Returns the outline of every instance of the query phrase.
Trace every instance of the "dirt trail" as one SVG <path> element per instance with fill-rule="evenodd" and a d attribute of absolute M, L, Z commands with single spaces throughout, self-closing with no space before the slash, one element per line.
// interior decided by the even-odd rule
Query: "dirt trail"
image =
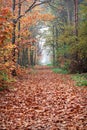
<path fill-rule="evenodd" d="M 0 92 L 0 130 L 87 130 L 87 89 L 85 88 L 77 87 L 75 86 L 73 81 L 71 80 L 69 75 L 57 74 L 53 73 L 50 69 L 37 69 L 28 74 L 25 79 L 19 79 L 15 85 L 15 86 L 14 90 L 2 92 Z"/>

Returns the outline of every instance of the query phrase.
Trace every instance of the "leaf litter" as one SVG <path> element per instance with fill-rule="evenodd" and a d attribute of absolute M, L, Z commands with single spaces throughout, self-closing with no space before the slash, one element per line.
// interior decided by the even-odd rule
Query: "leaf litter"
<path fill-rule="evenodd" d="M 22 80 L 18 79 L 14 86 L 15 89 L 12 91 L 6 91 L 0 92 L 0 130 L 87 130 L 87 91 L 86 87 L 83 87 L 83 88 L 75 86 L 74 82 L 71 80 L 70 75 L 57 74 L 53 73 L 50 69 L 46 69 L 41 70 L 41 69 L 36 71 L 36 73 L 30 74 L 32 73 L 27 74 L 26 78 L 22 78 Z"/>

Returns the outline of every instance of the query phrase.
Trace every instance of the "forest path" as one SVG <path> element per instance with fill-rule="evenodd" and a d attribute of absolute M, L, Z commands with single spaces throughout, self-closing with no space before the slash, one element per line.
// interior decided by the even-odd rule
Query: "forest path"
<path fill-rule="evenodd" d="M 0 130 L 87 130 L 87 89 L 85 88 L 77 87 L 75 86 L 73 81 L 70 79 L 70 75 L 56 74 L 52 72 L 49 68 L 47 69 L 41 69 L 37 68 L 37 69 L 32 71 L 32 73 L 28 73 L 28 75 L 22 79 L 19 79 L 15 85 L 15 86 L 14 90 L 7 92 L 8 91 L 2 92 L 0 92 Z"/>

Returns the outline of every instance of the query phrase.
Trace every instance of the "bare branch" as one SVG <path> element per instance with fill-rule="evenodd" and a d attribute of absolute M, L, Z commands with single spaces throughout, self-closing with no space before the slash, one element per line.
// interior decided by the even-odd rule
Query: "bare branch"
<path fill-rule="evenodd" d="M 19 16 L 16 21 L 17 21 L 24 16 L 25 16 L 26 12 L 27 13 L 37 6 L 47 3 L 51 2 L 51 0 L 39 1 L 39 3 L 37 3 L 37 0 L 33 0 L 35 1 L 30 5 L 32 6 L 29 6 L 29 7 L 25 12 L 24 14 Z"/>
<path fill-rule="evenodd" d="M 55 9 L 59 9 L 50 3 L 48 3 L 49 5 L 50 6 L 54 9 L 57 10 Z"/>
<path fill-rule="evenodd" d="M 19 4 L 21 4 L 27 0 L 24 0 L 19 3 L 16 3 L 15 6 Z"/>

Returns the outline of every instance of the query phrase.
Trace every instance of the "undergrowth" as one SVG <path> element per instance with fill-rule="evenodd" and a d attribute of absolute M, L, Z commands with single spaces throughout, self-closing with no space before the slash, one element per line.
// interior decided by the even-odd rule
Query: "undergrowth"
<path fill-rule="evenodd" d="M 48 67 L 52 67 L 54 65 L 50 64 L 47 64 Z"/>
<path fill-rule="evenodd" d="M 77 86 L 87 86 L 87 73 L 85 74 L 75 74 L 70 77 L 75 81 Z"/>
<path fill-rule="evenodd" d="M 52 71 L 56 73 L 63 74 L 68 74 L 69 73 L 68 70 L 67 70 L 63 68 L 53 68 Z"/>
<path fill-rule="evenodd" d="M 17 81 L 15 79 L 11 77 L 9 78 L 8 74 L 6 72 L 2 71 L 0 71 L 0 91 L 2 91 L 6 89 L 12 88 L 11 84 L 10 86 L 11 83 Z"/>
<path fill-rule="evenodd" d="M 74 74 L 71 76 L 72 80 L 74 80 L 75 81 L 77 86 L 87 86 L 87 73 L 83 73 L 81 74 Z M 68 74 L 69 72 L 67 69 L 63 68 L 53 68 L 52 71 L 56 73 L 63 74 Z"/>

